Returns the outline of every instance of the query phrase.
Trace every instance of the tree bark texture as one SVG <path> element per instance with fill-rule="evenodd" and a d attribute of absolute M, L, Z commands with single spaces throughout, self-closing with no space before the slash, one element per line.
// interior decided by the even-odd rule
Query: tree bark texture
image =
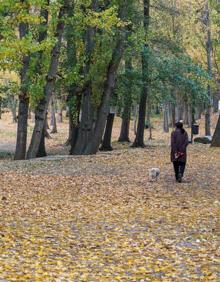
<path fill-rule="evenodd" d="M 115 114 L 113 113 L 109 113 L 107 119 L 105 131 L 104 136 L 100 150 L 103 151 L 112 151 L 113 149 L 111 145 L 111 141 L 113 125 L 114 121 Z"/>
<path fill-rule="evenodd" d="M 57 129 L 56 116 L 55 114 L 54 101 L 52 96 L 51 101 L 51 120 L 50 125 L 52 126 L 51 133 L 54 134 L 58 132 Z"/>

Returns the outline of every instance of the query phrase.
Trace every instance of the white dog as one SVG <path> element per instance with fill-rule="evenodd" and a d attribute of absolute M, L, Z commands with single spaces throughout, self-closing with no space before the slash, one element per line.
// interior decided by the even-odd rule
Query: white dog
<path fill-rule="evenodd" d="M 160 169 L 158 168 L 153 168 L 149 169 L 149 177 L 150 181 L 157 181 L 160 174 Z"/>

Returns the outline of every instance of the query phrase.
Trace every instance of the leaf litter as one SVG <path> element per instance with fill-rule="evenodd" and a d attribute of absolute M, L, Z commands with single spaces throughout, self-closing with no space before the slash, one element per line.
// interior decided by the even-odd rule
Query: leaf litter
<path fill-rule="evenodd" d="M 55 160 L 17 161 L 0 161 L 0 213 L 1 217 L 0 228 L 0 279 L 8 281 L 40 281 L 44 282 L 57 281 L 160 281 L 220 281 L 220 157 L 219 150 L 196 144 L 190 151 L 185 183 L 179 184 L 174 183 L 172 168 L 169 159 L 169 150 L 167 146 L 152 147 L 144 149 L 120 149 L 108 154 L 101 153 L 96 156 L 74 157 Z M 147 169 L 151 167 L 159 167 L 162 173 L 158 182 L 149 182 Z"/>

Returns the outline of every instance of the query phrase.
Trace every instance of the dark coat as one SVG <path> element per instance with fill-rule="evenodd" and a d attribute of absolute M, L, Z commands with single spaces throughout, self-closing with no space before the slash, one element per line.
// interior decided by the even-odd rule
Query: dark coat
<path fill-rule="evenodd" d="M 177 129 L 171 133 L 171 161 L 173 162 L 175 159 L 175 154 L 181 152 L 179 153 L 183 153 L 183 156 L 182 156 L 177 160 L 181 162 L 186 162 L 187 158 L 187 147 L 189 143 L 188 135 L 186 131 L 182 132 L 182 130 L 181 129 Z"/>

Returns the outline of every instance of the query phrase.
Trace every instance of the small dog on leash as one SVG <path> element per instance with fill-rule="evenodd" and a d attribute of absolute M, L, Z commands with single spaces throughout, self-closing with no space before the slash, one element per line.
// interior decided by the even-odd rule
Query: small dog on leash
<path fill-rule="evenodd" d="M 152 168 L 150 169 L 149 170 L 149 177 L 150 181 L 157 181 L 159 177 L 160 173 L 160 169 L 158 168 Z"/>

